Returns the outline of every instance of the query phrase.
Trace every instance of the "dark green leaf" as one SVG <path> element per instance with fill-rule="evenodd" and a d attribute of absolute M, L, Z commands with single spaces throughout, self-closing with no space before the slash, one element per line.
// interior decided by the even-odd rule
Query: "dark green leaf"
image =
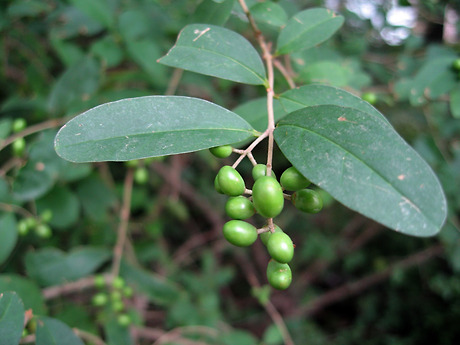
<path fill-rule="evenodd" d="M 82 181 L 78 184 L 77 193 L 84 211 L 88 217 L 95 221 L 104 221 L 106 218 L 110 207 L 113 206 L 116 200 L 116 196 L 113 190 L 108 187 L 98 176 L 91 176 L 90 177 Z"/>
<path fill-rule="evenodd" d="M 24 307 L 23 303 L 15 292 L 2 292 L 0 295 L 0 337 L 2 344 L 9 345 L 15 345 L 19 344 L 24 325 Z"/>
<path fill-rule="evenodd" d="M 264 23 L 278 27 L 285 25 L 288 18 L 286 13 L 283 8 L 279 4 L 271 2 L 260 2 L 250 7 L 250 11 L 256 22 Z"/>
<path fill-rule="evenodd" d="M 211 0 L 203 0 L 196 9 L 194 14 L 191 20 L 192 23 L 198 23 L 218 25 L 224 25 L 230 16 L 234 4 L 234 0 L 226 0 L 218 2 Z"/>
<path fill-rule="evenodd" d="M 12 17 L 34 17 L 44 13 L 48 12 L 52 9 L 52 5 L 48 3 L 42 1 L 36 0 L 18 0 L 11 3 L 7 10 L 8 15 Z"/>
<path fill-rule="evenodd" d="M 267 99 L 263 97 L 242 104 L 232 110 L 239 115 L 247 121 L 258 131 L 262 132 L 266 130 L 268 125 Z M 282 107 L 279 101 L 275 99 L 273 103 L 274 108 L 275 122 L 282 118 L 286 113 Z"/>
<path fill-rule="evenodd" d="M 298 13 L 292 18 L 288 22 L 281 32 L 278 38 L 276 54 L 281 55 L 310 48 L 321 43 L 331 37 L 343 24 L 344 18 L 330 10 L 322 8 L 308 9 Z"/>
<path fill-rule="evenodd" d="M 88 16 L 76 7 L 70 6 L 62 6 L 59 10 L 53 13 L 55 20 L 55 22 L 50 31 L 50 36 L 65 39 L 71 38 L 82 35 L 94 35 L 102 31 L 103 27 L 100 23 Z M 63 17 L 66 20 L 62 20 Z"/>
<path fill-rule="evenodd" d="M 450 92 L 450 110 L 454 118 L 460 119 L 460 85 L 456 87 Z"/>
<path fill-rule="evenodd" d="M 63 344 L 68 345 L 85 345 L 73 332 L 71 328 L 59 320 L 47 317 L 41 316 L 37 318 L 36 345 L 59 345 Z"/>
<path fill-rule="evenodd" d="M 17 275 L 12 274 L 10 275 L 0 275 L 0 291 L 15 291 L 19 296 L 22 300 L 26 309 L 32 309 L 34 314 L 45 314 L 46 310 L 44 302 L 43 297 L 39 288 L 36 283 L 31 280 Z"/>
<path fill-rule="evenodd" d="M 56 248 L 46 248 L 27 253 L 25 259 L 25 265 L 29 276 L 34 278 L 40 285 L 45 286 L 57 285 L 66 282 L 76 280 L 92 273 L 96 270 L 106 261 L 110 258 L 111 253 L 108 249 L 95 247 L 86 246 L 72 250 L 71 252 L 67 254 Z"/>
<path fill-rule="evenodd" d="M 414 236 L 430 236 L 437 233 L 445 221 L 447 209 L 444 194 L 438 180 L 428 165 L 395 131 L 387 122 L 376 116 L 355 109 L 339 107 L 334 105 L 320 105 L 299 110 L 287 115 L 278 125 L 275 131 L 275 139 L 284 155 L 303 175 L 328 192 L 336 199 L 352 209 L 377 221 L 397 231 Z"/>
<path fill-rule="evenodd" d="M 356 109 L 381 119 L 387 121 L 385 117 L 377 110 L 367 102 L 356 96 L 348 92 L 338 88 L 324 85 L 307 85 L 284 92 L 280 95 L 279 99 L 284 109 L 288 113 L 298 110 L 305 107 L 319 105 L 334 105 Z"/>
<path fill-rule="evenodd" d="M 102 105 L 92 109 L 74 118 L 61 128 L 55 139 L 55 147 L 58 154 L 65 159 L 76 162 L 107 161 L 121 161 L 189 152 L 205 149 L 215 146 L 229 144 L 248 139 L 254 135 L 254 130 L 247 122 L 234 113 L 212 103 L 200 99 L 176 96 L 149 96 L 132 99 L 127 99 Z"/>
<path fill-rule="evenodd" d="M 71 0 L 74 6 L 78 8 L 86 14 L 104 26 L 109 28 L 113 26 L 115 17 L 114 12 L 109 4 L 108 0 L 100 0 L 96 1 L 92 0 Z"/>
<path fill-rule="evenodd" d="M 17 241 L 18 233 L 16 221 L 15 217 L 12 213 L 8 213 L 4 214 L 0 213 L 0 265 L 4 263 L 8 258 L 15 247 Z"/>
<path fill-rule="evenodd" d="M 53 179 L 47 171 L 37 170 L 37 167 L 33 167 L 31 164 L 27 164 L 25 167 L 20 170 L 13 184 L 13 192 L 15 197 L 23 201 L 27 201 L 35 199 L 43 195 L 52 188 L 53 184 Z"/>
<path fill-rule="evenodd" d="M 129 331 L 130 328 L 119 325 L 116 318 L 116 315 L 111 315 L 105 323 L 104 328 L 107 339 L 107 345 L 127 345 L 134 344 Z"/>
<path fill-rule="evenodd" d="M 253 46 L 242 36 L 230 30 L 217 26 L 201 24 L 193 24 L 185 27 L 180 33 L 176 43 L 167 54 L 158 61 L 166 65 L 208 75 L 243 83 L 257 85 L 266 83 L 266 77 L 263 63 L 259 55 Z"/>
<path fill-rule="evenodd" d="M 56 186 L 46 195 L 36 201 L 37 209 L 39 214 L 46 210 L 51 210 L 53 215 L 52 220 L 48 223 L 54 228 L 67 228 L 77 222 L 79 218 L 80 204 L 78 199 L 75 194 L 66 187 L 62 186 Z"/>

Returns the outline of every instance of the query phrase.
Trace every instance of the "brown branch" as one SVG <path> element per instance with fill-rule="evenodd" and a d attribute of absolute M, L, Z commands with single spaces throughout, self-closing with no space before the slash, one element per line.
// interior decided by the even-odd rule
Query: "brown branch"
<path fill-rule="evenodd" d="M 443 253 L 444 248 L 441 244 L 437 244 L 414 254 L 392 265 L 386 269 L 380 272 L 372 274 L 356 281 L 345 284 L 327 292 L 314 299 L 304 306 L 296 310 L 293 316 L 311 316 L 328 306 L 359 294 L 364 291 L 386 281 L 396 269 L 408 269 L 424 263 Z"/>
<path fill-rule="evenodd" d="M 88 276 L 73 282 L 63 283 L 65 284 L 53 286 L 42 289 L 42 295 L 46 301 L 47 300 L 59 297 L 64 295 L 68 295 L 76 292 L 80 292 L 84 290 L 94 288 L 94 276 Z M 105 277 L 106 284 L 110 284 L 112 279 L 111 275 L 107 274 L 103 276 Z"/>
<path fill-rule="evenodd" d="M 96 345 L 106 345 L 106 344 L 102 339 L 97 336 L 93 334 L 82 330 L 77 328 L 72 328 L 73 332 L 80 338 L 86 341 Z"/>
<path fill-rule="evenodd" d="M 165 95 L 173 95 L 175 94 L 180 83 L 181 78 L 183 74 L 183 70 L 181 69 L 174 69 L 173 73 L 170 80 L 169 84 L 166 91 L 165 90 Z"/>

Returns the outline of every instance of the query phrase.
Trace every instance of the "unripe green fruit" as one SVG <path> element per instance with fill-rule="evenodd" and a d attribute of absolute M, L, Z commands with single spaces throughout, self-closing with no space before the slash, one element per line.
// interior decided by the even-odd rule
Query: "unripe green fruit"
<path fill-rule="evenodd" d="M 224 224 L 223 231 L 224 236 L 227 240 L 227 241 L 236 246 L 242 247 L 249 246 L 255 242 L 257 238 L 257 229 L 252 225 L 246 222 L 239 220 L 232 220 Z"/>
<path fill-rule="evenodd" d="M 214 187 L 216 191 L 220 194 L 224 194 L 224 193 L 221 188 L 218 181 L 218 176 L 217 174 L 214 180 Z"/>
<path fill-rule="evenodd" d="M 267 168 L 265 164 L 258 164 L 254 166 L 252 170 L 252 176 L 254 180 L 255 181 L 261 177 L 267 175 Z M 271 176 L 274 177 L 276 180 L 276 176 L 272 169 L 270 177 Z"/>
<path fill-rule="evenodd" d="M 127 286 L 123 289 L 123 295 L 128 298 L 129 298 L 133 296 L 134 292 L 132 288 L 133 287 Z"/>
<path fill-rule="evenodd" d="M 15 133 L 17 133 L 25 129 L 27 125 L 27 123 L 25 119 L 23 118 L 18 118 L 14 120 L 12 126 L 12 131 Z"/>
<path fill-rule="evenodd" d="M 377 103 L 378 98 L 376 94 L 372 92 L 366 92 L 362 94 L 362 99 L 367 102 L 373 105 Z"/>
<path fill-rule="evenodd" d="M 294 253 L 294 248 L 293 243 L 289 236 L 282 232 L 274 232 L 269 238 L 267 242 L 267 249 L 271 257 L 275 260 L 281 263 L 287 263 L 291 261 L 293 257 Z"/>
<path fill-rule="evenodd" d="M 146 184 L 148 181 L 149 177 L 149 173 L 146 167 L 140 167 L 135 170 L 133 178 L 136 183 L 140 185 Z"/>
<path fill-rule="evenodd" d="M 46 224 L 38 224 L 38 225 L 35 229 L 35 233 L 40 237 L 46 239 L 51 237 L 52 235 L 52 231 L 50 227 Z"/>
<path fill-rule="evenodd" d="M 286 190 L 291 191 L 296 191 L 305 188 L 309 186 L 311 182 L 306 178 L 294 167 L 290 167 L 283 172 L 280 179 L 280 183 L 282 187 Z"/>
<path fill-rule="evenodd" d="M 95 287 L 100 289 L 104 288 L 106 283 L 105 281 L 105 277 L 102 275 L 96 275 L 93 280 L 94 284 Z"/>
<path fill-rule="evenodd" d="M 270 176 L 263 176 L 256 180 L 254 184 L 252 192 L 253 202 L 256 209 L 258 213 L 264 217 L 268 218 L 272 218 L 277 216 L 282 210 L 284 205 L 284 200 L 282 188 L 275 178 Z"/>
<path fill-rule="evenodd" d="M 123 278 L 119 276 L 118 276 L 113 279 L 112 284 L 113 288 L 117 289 L 121 289 L 125 286 L 125 282 Z"/>
<path fill-rule="evenodd" d="M 25 219 L 25 221 L 27 225 L 28 228 L 31 229 L 35 228 L 37 225 L 37 220 L 33 217 L 29 217 Z"/>
<path fill-rule="evenodd" d="M 50 222 L 53 216 L 52 210 L 48 209 L 45 209 L 40 215 L 41 220 L 45 223 L 46 223 Z"/>
<path fill-rule="evenodd" d="M 320 196 L 316 191 L 309 189 L 303 189 L 296 192 L 292 194 L 292 202 L 296 208 L 303 212 L 310 213 L 318 213 L 322 209 L 323 205 L 322 200 Z"/>
<path fill-rule="evenodd" d="M 280 263 L 274 260 L 270 260 L 268 264 L 266 273 L 269 284 L 276 289 L 280 290 L 284 290 L 288 288 L 291 283 L 292 279 L 292 273 L 290 268 L 288 264 Z"/>
<path fill-rule="evenodd" d="M 260 238 L 264 245 L 266 246 L 268 242 L 268 240 L 273 233 L 271 231 L 267 231 L 260 234 Z M 275 233 L 279 232 L 283 232 L 283 231 L 279 226 L 275 224 L 274 227 L 274 229 Z"/>
<path fill-rule="evenodd" d="M 222 145 L 224 146 L 219 146 L 211 148 L 209 150 L 215 157 L 220 158 L 224 158 L 229 157 L 232 153 L 232 146 L 228 145 Z"/>
<path fill-rule="evenodd" d="M 30 229 L 27 224 L 26 220 L 25 219 L 21 219 L 18 223 L 17 225 L 18 233 L 20 236 L 24 236 L 27 235 Z"/>
<path fill-rule="evenodd" d="M 123 297 L 121 292 L 117 290 L 113 291 L 112 291 L 110 295 L 111 300 L 114 302 L 118 301 L 122 301 L 122 297 Z"/>
<path fill-rule="evenodd" d="M 114 300 L 116 301 L 112 301 L 111 305 L 111 309 L 115 312 L 119 312 L 123 310 L 124 309 L 124 305 L 123 301 L 119 300 Z"/>
<path fill-rule="evenodd" d="M 135 160 L 131 160 L 127 161 L 124 162 L 125 166 L 132 168 L 135 168 L 139 166 L 139 163 L 140 161 L 136 159 Z"/>
<path fill-rule="evenodd" d="M 101 292 L 93 296 L 92 300 L 92 304 L 95 306 L 99 306 L 97 307 L 103 306 L 107 304 L 109 299 L 108 298 L 107 294 Z"/>
<path fill-rule="evenodd" d="M 218 184 L 223 193 L 230 196 L 237 196 L 243 194 L 245 190 L 245 184 L 243 179 L 237 170 L 229 166 L 223 166 L 218 173 L 217 177 L 218 179 Z"/>
<path fill-rule="evenodd" d="M 131 319 L 129 315 L 127 314 L 119 314 L 117 318 L 117 322 L 120 326 L 125 327 L 129 326 L 131 323 Z"/>
<path fill-rule="evenodd" d="M 225 210 L 228 216 L 233 219 L 241 220 L 249 218 L 254 215 L 255 211 L 254 205 L 252 203 L 249 199 L 243 196 L 238 196 L 234 197 L 230 197 L 225 206 Z"/>
<path fill-rule="evenodd" d="M 454 60 L 453 64 L 453 68 L 460 71 L 460 58 L 456 58 L 458 59 Z"/>
<path fill-rule="evenodd" d="M 24 138 L 18 138 L 12 142 L 12 150 L 14 155 L 18 157 L 22 156 L 25 150 L 26 146 L 26 142 Z"/>

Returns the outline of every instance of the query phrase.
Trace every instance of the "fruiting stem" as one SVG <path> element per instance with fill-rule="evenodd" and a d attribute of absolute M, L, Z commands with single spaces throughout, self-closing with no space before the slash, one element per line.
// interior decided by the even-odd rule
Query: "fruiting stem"
<path fill-rule="evenodd" d="M 258 137 L 258 138 L 253 141 L 249 147 L 245 149 L 241 155 L 235 162 L 232 166 L 234 168 L 236 168 L 243 159 L 250 153 L 251 153 L 254 148 L 264 139 L 269 136 L 269 134 L 268 129 L 263 133 Z"/>

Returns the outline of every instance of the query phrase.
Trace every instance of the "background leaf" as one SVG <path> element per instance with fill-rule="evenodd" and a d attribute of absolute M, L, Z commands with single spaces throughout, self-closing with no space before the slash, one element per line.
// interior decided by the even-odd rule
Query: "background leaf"
<path fill-rule="evenodd" d="M 17 241 L 18 233 L 16 221 L 15 217 L 12 213 L 8 213 L 4 214 L 0 213 L 0 265 L 6 261 L 15 247 Z"/>
<path fill-rule="evenodd" d="M 52 345 L 56 344 L 77 345 L 85 345 L 73 332 L 71 328 L 59 320 L 47 317 L 41 316 L 37 318 L 36 345 Z"/>
<path fill-rule="evenodd" d="M 5 274 L 0 276 L 0 291 L 15 291 L 24 303 L 25 309 L 32 309 L 34 314 L 46 314 L 46 309 L 43 297 L 40 289 L 35 282 L 27 278 L 25 278 L 15 274 Z"/>
<path fill-rule="evenodd" d="M 16 293 L 12 292 L 2 292 L 0 295 L 0 337 L 2 344 L 15 345 L 19 344 L 19 341 L 21 337 L 24 325 L 24 305 Z"/>
<path fill-rule="evenodd" d="M 278 38 L 276 54 L 281 55 L 310 48 L 321 43 L 331 37 L 343 24 L 344 18 L 330 10 L 322 8 L 308 9 L 298 13 L 292 18 L 288 22 L 281 32 Z"/>
<path fill-rule="evenodd" d="M 256 21 L 256 22 L 265 23 L 276 27 L 280 27 L 286 24 L 288 17 L 284 9 L 279 4 L 272 2 L 259 2 L 254 5 L 250 7 L 250 12 Z"/>
<path fill-rule="evenodd" d="M 302 109 L 287 115 L 278 125 L 275 131 L 276 142 L 288 160 L 305 176 L 345 205 L 397 231 L 416 236 L 431 236 L 438 232 L 445 221 L 447 209 L 444 195 L 438 180 L 428 165 L 394 130 L 386 121 L 355 109 L 328 105 L 322 105 Z"/>
<path fill-rule="evenodd" d="M 157 62 L 170 66 L 234 81 L 249 84 L 264 84 L 266 78 L 264 66 L 260 56 L 252 45 L 242 36 L 230 30 L 218 26 L 199 24 L 193 24 L 185 27 L 180 33 L 176 43 L 167 54 Z"/>
<path fill-rule="evenodd" d="M 131 99 L 127 99 L 102 105 L 92 109 L 76 117 L 63 126 L 56 136 L 55 145 L 56 151 L 62 158 L 76 162 L 105 161 L 120 161 L 196 151 L 220 145 L 229 144 L 245 140 L 254 135 L 254 131 L 248 123 L 237 115 L 217 105 L 200 99 L 176 96 L 150 96 Z"/>
<path fill-rule="evenodd" d="M 239 115 L 251 124 L 257 131 L 262 132 L 266 130 L 268 125 L 268 121 L 267 118 L 268 114 L 267 109 L 267 99 L 264 97 L 262 97 L 243 103 L 233 110 L 233 111 Z M 286 113 L 278 100 L 274 99 L 273 105 L 274 107 L 275 122 L 282 118 Z"/>
<path fill-rule="evenodd" d="M 226 0 L 218 2 L 211 0 L 203 0 L 198 6 L 193 15 L 191 19 L 191 23 L 198 23 L 218 25 L 224 25 L 229 18 L 234 5 L 234 0 Z"/>

